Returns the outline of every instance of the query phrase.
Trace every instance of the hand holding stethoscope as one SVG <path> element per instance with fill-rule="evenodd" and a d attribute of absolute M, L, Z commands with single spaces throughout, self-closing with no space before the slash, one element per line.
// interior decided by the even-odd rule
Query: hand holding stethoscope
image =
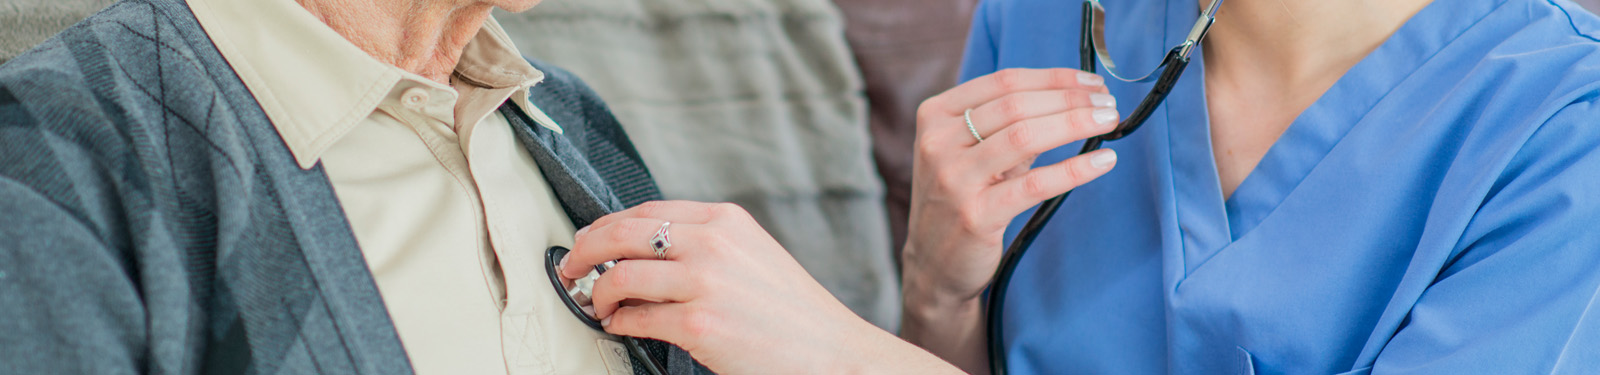
<path fill-rule="evenodd" d="M 669 340 L 718 372 L 769 372 L 775 369 L 838 372 L 884 372 L 929 373 L 954 370 L 927 351 L 971 372 L 1007 373 L 1004 348 L 996 336 L 1002 320 L 998 319 L 1012 271 L 1036 236 L 1071 190 L 1105 174 L 1116 164 L 1115 152 L 1099 149 L 1104 141 L 1119 139 L 1135 131 L 1166 98 L 1214 21 L 1222 0 L 1212 0 L 1183 42 L 1171 50 L 1152 74 L 1132 79 L 1117 73 L 1105 49 L 1104 10 L 1096 0 L 1085 0 L 1080 44 L 1081 66 L 1093 73 L 1097 61 L 1120 80 L 1156 83 L 1125 121 L 1118 122 L 1114 101 L 1097 75 L 1070 69 L 1006 70 L 967 82 L 925 102 L 919 111 L 910 238 L 904 257 L 905 318 L 902 336 L 929 351 L 904 343 L 849 313 L 798 266 L 757 224 L 736 207 L 680 202 L 648 205 L 604 218 L 579 237 L 577 261 L 566 265 L 564 273 L 577 278 L 598 264 L 614 259 L 658 259 L 649 266 L 618 266 L 593 288 L 601 317 L 623 310 L 607 329 L 612 333 Z M 676 257 L 659 246 L 673 220 L 694 224 L 693 239 L 684 241 Z M 1031 168 L 1039 153 L 1084 140 L 1080 155 L 1055 164 Z M 1003 231 L 1015 216 L 1037 204 L 1039 208 L 1006 252 L 1001 251 Z M 655 302 L 627 307 L 626 300 Z M 982 301 L 983 289 L 991 288 L 990 300 Z"/>
<path fill-rule="evenodd" d="M 904 255 L 907 293 L 933 293 L 936 300 L 968 301 L 979 298 L 999 262 L 1003 232 L 1014 217 L 1044 200 L 1073 189 L 1109 171 L 1116 161 L 1116 154 L 1108 149 L 1078 156 L 1056 164 L 1031 168 L 1040 153 L 1114 130 L 1118 119 L 1114 98 L 1107 93 L 1100 76 L 1069 69 L 1029 70 L 1013 69 L 978 78 L 927 101 L 922 105 L 915 150 L 913 195 L 908 242 Z"/>
<path fill-rule="evenodd" d="M 985 368 L 982 296 L 1000 262 L 1004 230 L 1015 217 L 1042 201 L 1083 185 L 1109 171 L 1118 159 L 1111 149 L 1094 151 L 1051 165 L 1032 167 L 1035 158 L 1043 152 L 1115 130 L 1120 118 L 1100 76 L 1070 69 L 1028 70 L 1012 69 L 975 79 L 925 102 L 920 110 L 908 244 L 903 255 L 906 317 L 902 335 L 970 372 Z"/>
<path fill-rule="evenodd" d="M 882 350 L 855 351 L 839 343 L 858 342 L 886 349 L 899 340 L 856 316 L 819 284 L 743 209 L 735 205 L 675 201 L 652 202 L 604 217 L 577 233 L 574 249 L 561 263 L 559 276 L 574 280 L 589 274 L 594 266 L 621 258 L 593 283 L 593 316 L 599 319 L 604 330 L 613 334 L 666 340 L 688 351 L 696 360 L 719 373 L 791 373 L 781 369 L 839 369 L 828 373 L 850 372 L 829 365 L 867 361 Z"/>
<path fill-rule="evenodd" d="M 743 210 L 734 205 L 685 202 L 654 202 L 604 217 L 579 233 L 575 245 L 561 267 L 561 276 L 573 280 L 589 274 L 595 265 L 622 258 L 593 282 L 593 312 L 609 333 L 659 339 L 681 346 L 714 371 L 726 373 L 763 373 L 778 370 L 816 369 L 845 371 L 878 365 L 898 371 L 921 368 L 917 373 L 936 373 L 946 363 L 855 316 L 821 286 Z M 1115 104 L 1098 76 L 1069 69 L 1018 70 L 978 78 L 927 101 L 920 114 L 912 211 L 913 241 L 906 252 L 907 291 L 931 291 L 939 295 L 908 295 L 908 300 L 978 299 L 999 261 L 1002 232 L 1011 219 L 1030 207 L 1105 174 L 1117 160 L 1111 150 L 1098 151 L 1049 166 L 1030 168 L 1033 159 L 1045 151 L 1113 130 L 1117 123 Z M 976 317 L 960 324 L 981 327 Z"/>

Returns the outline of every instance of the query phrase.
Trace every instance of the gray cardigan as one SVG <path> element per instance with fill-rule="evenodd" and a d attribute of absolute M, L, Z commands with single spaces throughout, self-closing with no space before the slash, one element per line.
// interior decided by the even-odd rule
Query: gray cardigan
<path fill-rule="evenodd" d="M 409 363 L 330 184 L 321 167 L 300 169 L 258 104 L 211 43 L 182 0 L 126 0 L 82 22 L 0 67 L 0 374 L 410 373 Z M 513 105 L 502 106 L 521 143 L 536 160 L 575 226 L 584 226 L 606 213 L 656 198 L 659 194 L 637 153 L 605 105 L 577 79 L 562 70 L 535 62 L 549 77 L 533 89 L 531 100 L 566 128 L 564 136 L 535 125 Z M 696 366 L 684 351 L 653 341 L 647 347 L 674 373 L 691 373 Z"/>

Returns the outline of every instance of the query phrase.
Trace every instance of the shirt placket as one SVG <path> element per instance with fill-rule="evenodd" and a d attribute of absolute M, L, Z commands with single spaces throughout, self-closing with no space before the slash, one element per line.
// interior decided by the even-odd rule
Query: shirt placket
<path fill-rule="evenodd" d="M 454 109 L 464 97 L 452 100 L 453 93 L 425 86 L 408 89 L 402 93 L 398 118 L 412 127 L 441 164 L 463 187 L 474 209 L 477 219 L 478 245 L 475 249 L 481 261 L 486 287 L 496 299 L 490 301 L 500 312 L 501 342 L 508 375 L 552 373 L 553 365 L 533 347 L 531 338 L 541 337 L 541 328 L 534 317 L 532 304 L 525 289 L 532 285 L 525 268 L 531 261 L 524 252 L 507 252 L 500 249 L 513 249 L 520 244 L 515 232 L 505 230 L 499 223 L 507 222 L 502 211 L 487 209 L 498 205 L 501 197 L 478 176 L 494 176 L 504 171 L 486 171 L 475 168 L 471 162 L 470 136 L 475 129 L 472 125 L 452 124 L 455 119 Z"/>
<path fill-rule="evenodd" d="M 470 171 L 481 188 L 480 193 L 489 232 L 488 236 L 493 255 L 499 260 L 505 293 L 500 316 L 502 331 L 502 345 L 510 374 L 515 375 L 553 373 L 554 367 L 547 349 L 537 340 L 545 336 L 545 330 L 538 317 L 533 297 L 535 291 L 530 289 L 549 284 L 542 279 L 542 270 L 536 269 L 542 260 L 535 258 L 533 254 L 542 254 L 539 244 L 529 238 L 525 233 L 506 225 L 531 223 L 519 223 L 505 209 L 510 203 L 508 194 L 517 193 L 497 188 L 502 185 L 485 179 L 504 178 L 515 175 L 514 171 L 504 170 L 506 165 L 503 160 L 485 160 L 478 163 L 469 163 Z M 480 135 L 493 130 L 478 128 L 479 125 L 505 126 L 499 122 L 484 121 L 487 117 L 496 115 L 491 108 L 486 116 L 478 116 L 475 112 L 462 118 L 456 129 L 462 129 L 464 152 L 469 158 L 481 154 L 486 142 L 497 142 L 502 140 L 483 139 Z M 463 94 L 464 106 L 493 108 L 486 103 L 503 101 L 514 89 L 467 89 Z M 532 227 L 523 230 L 538 230 Z"/>

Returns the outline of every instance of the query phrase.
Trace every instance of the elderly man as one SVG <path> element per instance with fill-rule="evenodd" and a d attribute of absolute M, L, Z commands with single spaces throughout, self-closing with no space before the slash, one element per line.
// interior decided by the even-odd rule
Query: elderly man
<path fill-rule="evenodd" d="M 572 242 L 573 233 L 604 214 L 656 198 L 658 193 L 636 152 L 604 105 L 578 80 L 556 68 L 524 60 L 489 14 L 493 7 L 524 11 L 539 0 L 130 0 L 120 2 L 0 67 L 0 317 L 0 373 L 287 373 L 634 374 L 658 366 L 670 373 L 693 373 L 697 367 L 684 351 L 656 342 L 644 342 L 631 357 L 623 339 L 590 328 L 565 310 L 546 277 L 543 250 Z"/>

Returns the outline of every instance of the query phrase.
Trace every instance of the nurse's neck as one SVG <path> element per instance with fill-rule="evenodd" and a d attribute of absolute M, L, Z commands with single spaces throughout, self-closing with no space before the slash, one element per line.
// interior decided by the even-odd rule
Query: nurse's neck
<path fill-rule="evenodd" d="M 1294 85 L 1322 81 L 1331 74 L 1335 79 L 1384 42 L 1407 20 L 1433 0 L 1231 0 L 1225 2 L 1204 44 L 1206 69 L 1226 77 L 1235 72 L 1255 77 L 1268 76 L 1273 81 Z M 1212 0 L 1199 0 L 1202 10 Z"/>
<path fill-rule="evenodd" d="M 1223 196 L 1228 198 L 1252 171 L 1275 142 L 1303 111 L 1314 103 L 1350 69 L 1378 47 L 1432 0 L 1229 0 L 1222 5 L 1215 24 L 1202 45 L 1207 107 L 1210 113 L 1212 145 Z M 1212 0 L 1199 0 L 1203 9 Z"/>

